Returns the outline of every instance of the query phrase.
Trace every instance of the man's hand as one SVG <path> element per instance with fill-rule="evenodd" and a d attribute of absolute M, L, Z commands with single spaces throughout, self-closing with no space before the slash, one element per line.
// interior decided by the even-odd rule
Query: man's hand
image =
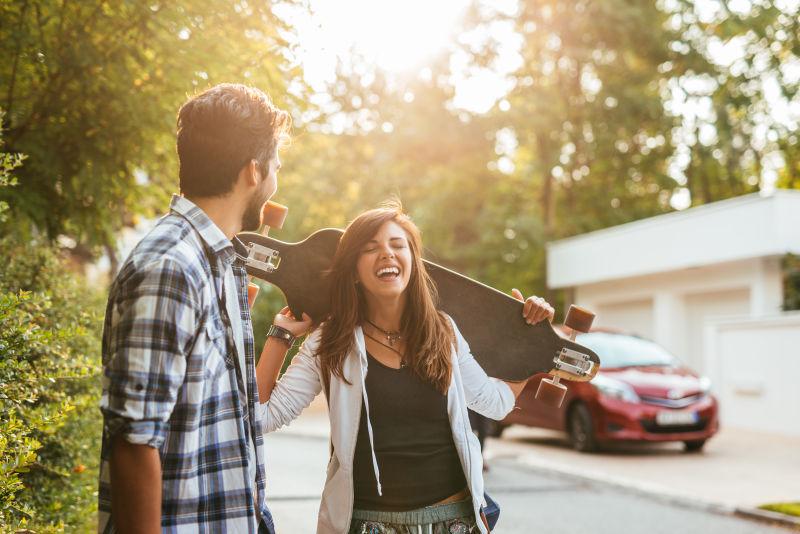
<path fill-rule="evenodd" d="M 162 487 L 161 464 L 158 450 L 147 445 L 131 444 L 122 437 L 118 435 L 113 441 L 110 462 L 111 492 L 114 525 L 117 533 L 138 533 L 157 534 L 161 532 L 161 503 Z"/>
<path fill-rule="evenodd" d="M 287 330 L 296 338 L 303 336 L 311 329 L 313 319 L 304 312 L 301 320 L 296 319 L 287 305 L 275 316 L 273 323 L 274 324 Z"/>
<path fill-rule="evenodd" d="M 524 301 L 522 314 L 528 324 L 535 324 L 547 318 L 551 323 L 554 317 L 554 308 L 544 299 L 540 297 L 532 296 L 525 299 L 520 291 L 514 288 L 511 293 L 514 298 L 520 301 Z"/>

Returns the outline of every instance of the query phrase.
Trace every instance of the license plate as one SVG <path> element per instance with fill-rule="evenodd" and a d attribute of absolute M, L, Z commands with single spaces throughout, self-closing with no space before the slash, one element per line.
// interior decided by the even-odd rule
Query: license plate
<path fill-rule="evenodd" d="M 695 424 L 699 419 L 697 412 L 693 411 L 662 411 L 657 413 L 656 418 L 656 423 L 661 426 L 669 426 Z"/>

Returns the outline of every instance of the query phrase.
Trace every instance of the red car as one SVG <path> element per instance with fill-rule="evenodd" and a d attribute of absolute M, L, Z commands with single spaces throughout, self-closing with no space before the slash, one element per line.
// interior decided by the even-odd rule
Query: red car
<path fill-rule="evenodd" d="M 577 341 L 592 349 L 601 357 L 601 367 L 596 377 L 589 383 L 564 382 L 568 389 L 562 406 L 556 410 L 534 399 L 541 378 L 548 375 L 538 375 L 530 381 L 516 403 L 521 409 L 512 411 L 495 429 L 498 436 L 507 425 L 518 424 L 565 431 L 573 448 L 585 452 L 597 450 L 603 443 L 615 441 L 648 441 L 652 442 L 683 441 L 687 452 L 701 451 L 706 441 L 718 431 L 718 404 L 710 390 L 710 381 L 687 368 L 675 357 L 654 342 L 636 336 L 607 331 L 595 331 L 577 336 Z"/>

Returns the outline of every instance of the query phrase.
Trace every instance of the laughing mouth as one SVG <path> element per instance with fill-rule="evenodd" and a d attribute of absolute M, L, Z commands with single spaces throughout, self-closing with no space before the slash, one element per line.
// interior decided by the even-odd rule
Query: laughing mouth
<path fill-rule="evenodd" d="M 380 268 L 375 273 L 376 277 L 382 280 L 393 280 L 399 277 L 400 273 L 400 268 L 393 266 Z"/>

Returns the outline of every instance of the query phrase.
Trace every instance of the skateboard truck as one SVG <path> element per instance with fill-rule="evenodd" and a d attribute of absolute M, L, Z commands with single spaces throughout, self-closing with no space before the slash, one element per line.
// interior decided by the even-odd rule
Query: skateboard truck
<path fill-rule="evenodd" d="M 255 243 L 247 243 L 248 254 L 246 260 L 246 265 L 263 271 L 269 273 L 274 272 L 278 267 L 280 263 L 280 255 L 279 251 L 271 249 Z"/>
<path fill-rule="evenodd" d="M 535 398 L 552 407 L 560 407 L 565 397 L 567 389 L 560 381 L 560 377 L 576 376 L 580 377 L 591 376 L 594 371 L 594 364 L 587 355 L 565 347 L 560 350 L 553 360 L 555 373 L 552 379 L 548 378 L 542 379 L 537 390 Z M 564 324 L 571 329 L 570 340 L 574 342 L 578 333 L 584 333 L 589 331 L 595 316 L 589 311 L 574 305 L 570 305 Z"/>
<path fill-rule="evenodd" d="M 278 266 L 280 262 L 280 257 L 278 252 L 268 248 L 252 243 L 247 246 L 248 254 L 245 260 L 246 265 L 255 267 L 269 273 L 273 272 Z M 288 208 L 276 202 L 269 201 L 263 206 L 260 219 L 261 221 L 261 227 L 259 233 L 266 236 L 270 228 L 282 228 L 288 212 Z M 252 276 L 248 283 L 248 302 L 251 309 L 261 288 L 252 281 Z"/>
<path fill-rule="evenodd" d="M 565 347 L 557 355 L 553 360 L 555 369 L 577 377 L 582 377 L 591 375 L 595 364 L 590 359 L 588 355 L 582 353 Z"/>

